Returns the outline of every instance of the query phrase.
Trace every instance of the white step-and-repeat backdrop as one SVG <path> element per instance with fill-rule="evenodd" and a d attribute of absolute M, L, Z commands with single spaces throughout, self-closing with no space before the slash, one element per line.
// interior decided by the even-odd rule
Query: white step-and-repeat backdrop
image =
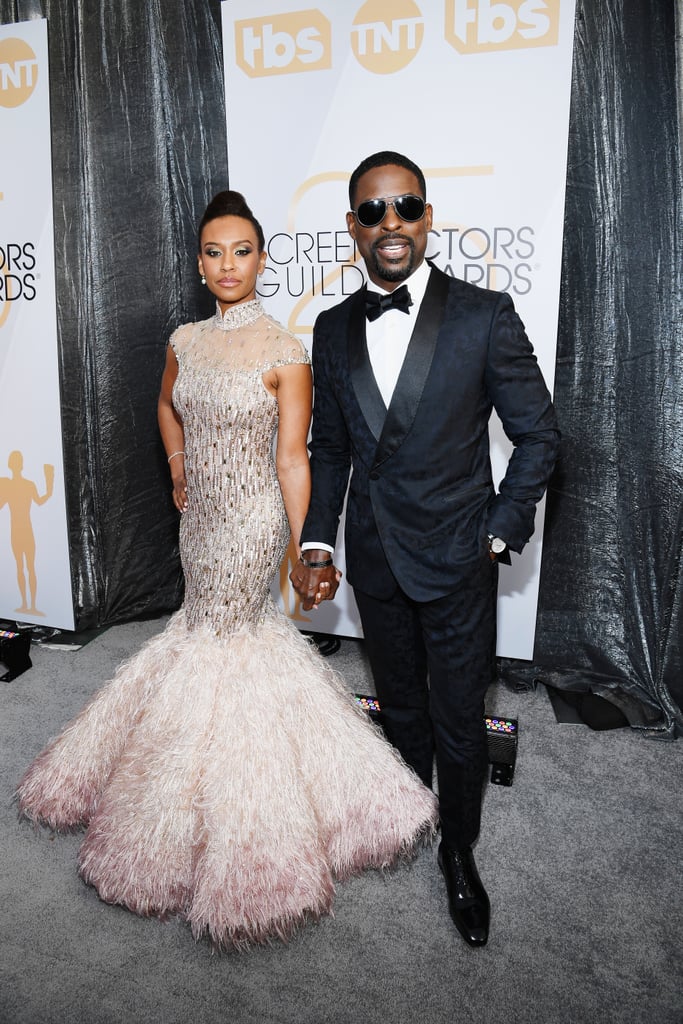
<path fill-rule="evenodd" d="M 424 169 L 435 226 L 427 254 L 446 272 L 487 287 L 509 291 L 526 326 L 550 389 L 553 383 L 558 311 L 575 0 L 321 0 L 311 7 L 292 0 L 227 0 L 222 4 L 229 176 L 230 186 L 244 192 L 267 234 L 268 264 L 260 289 L 269 310 L 309 344 L 316 314 L 359 287 L 364 277 L 345 227 L 348 175 L 367 154 L 386 149 L 402 152 Z M 531 660 L 533 653 L 544 509 L 539 507 L 535 537 L 522 555 L 500 573 L 498 654 Z M 350 588 L 341 589 L 334 604 L 325 602 L 316 614 L 303 615 L 287 586 L 287 566 L 281 573 L 281 603 L 302 628 L 353 636 L 361 634 Z M 511 449 L 496 420 L 491 427 L 494 469 L 498 479 Z"/>
<path fill-rule="evenodd" d="M 0 27 L 0 618 L 68 629 L 74 629 L 64 485 L 56 318 L 47 22 L 35 20 Z"/>

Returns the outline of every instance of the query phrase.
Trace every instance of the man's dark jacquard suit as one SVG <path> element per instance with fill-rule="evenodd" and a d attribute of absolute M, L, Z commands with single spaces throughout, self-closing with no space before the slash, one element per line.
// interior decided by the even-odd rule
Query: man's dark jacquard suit
<path fill-rule="evenodd" d="M 535 507 L 544 492 L 556 458 L 559 436 L 550 398 L 523 326 L 507 294 L 483 290 L 433 269 L 390 406 L 387 411 L 371 369 L 365 337 L 364 289 L 317 317 L 313 343 L 314 413 L 311 445 L 312 497 L 301 540 L 334 544 L 351 466 L 352 471 L 346 518 L 347 576 L 356 593 L 380 698 L 384 677 L 392 706 L 391 675 L 417 659 L 416 672 L 426 663 L 431 681 L 430 709 L 440 778 L 465 773 L 461 786 L 456 778 L 453 808 L 441 806 L 443 829 L 457 845 L 466 845 L 477 835 L 479 810 L 462 832 L 463 800 L 457 794 L 484 773 L 486 757 L 482 699 L 494 673 L 496 565 L 488 557 L 487 533 L 504 538 L 513 551 L 520 552 L 533 532 Z M 414 653 L 414 637 L 404 637 L 397 622 L 389 653 L 385 635 L 373 654 L 373 633 L 385 631 L 391 621 L 375 622 L 373 609 L 396 593 L 417 609 L 428 636 L 432 616 L 440 650 Z M 415 743 L 409 719 L 413 698 L 407 693 L 385 724 L 390 737 L 427 782 L 431 777 L 431 751 Z M 488 425 L 493 407 L 515 448 L 497 495 L 491 477 Z M 465 739 L 477 720 L 476 742 Z M 444 622 L 451 635 L 444 649 Z M 450 813 L 461 822 L 447 823 Z"/>

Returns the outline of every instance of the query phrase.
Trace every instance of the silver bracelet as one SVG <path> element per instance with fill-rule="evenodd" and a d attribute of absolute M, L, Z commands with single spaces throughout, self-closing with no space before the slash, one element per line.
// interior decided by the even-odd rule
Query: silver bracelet
<path fill-rule="evenodd" d="M 167 461 L 170 463 L 170 461 L 174 458 L 179 455 L 185 455 L 185 453 L 182 449 L 173 453 L 168 457 Z"/>

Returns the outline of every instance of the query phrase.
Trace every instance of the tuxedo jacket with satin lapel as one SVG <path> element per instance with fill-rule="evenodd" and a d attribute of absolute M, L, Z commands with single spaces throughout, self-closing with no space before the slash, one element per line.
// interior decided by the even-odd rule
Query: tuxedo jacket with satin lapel
<path fill-rule="evenodd" d="M 370 364 L 365 334 L 364 288 L 317 318 L 313 338 L 314 412 L 311 443 L 312 497 L 301 540 L 334 544 L 351 466 L 345 535 L 347 572 L 351 585 L 377 598 L 389 597 L 397 583 L 410 598 L 425 602 L 452 592 L 477 559 L 486 557 L 488 532 L 505 538 L 512 550 L 520 552 L 533 532 L 535 507 L 544 492 L 556 458 L 560 437 L 551 400 L 522 324 L 507 294 L 482 289 L 450 277 L 433 267 L 389 409 L 385 407 Z M 493 407 L 515 447 L 497 495 L 494 490 L 490 468 L 488 422 Z"/>

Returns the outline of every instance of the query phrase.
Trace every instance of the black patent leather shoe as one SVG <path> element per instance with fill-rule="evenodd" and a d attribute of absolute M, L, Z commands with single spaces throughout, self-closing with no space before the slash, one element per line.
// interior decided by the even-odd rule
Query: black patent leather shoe
<path fill-rule="evenodd" d="M 461 851 L 449 848 L 441 841 L 438 853 L 438 861 L 446 882 L 451 917 L 461 935 L 470 946 L 476 947 L 485 945 L 488 937 L 490 914 L 490 905 L 488 896 L 479 877 L 471 848 Z"/>

